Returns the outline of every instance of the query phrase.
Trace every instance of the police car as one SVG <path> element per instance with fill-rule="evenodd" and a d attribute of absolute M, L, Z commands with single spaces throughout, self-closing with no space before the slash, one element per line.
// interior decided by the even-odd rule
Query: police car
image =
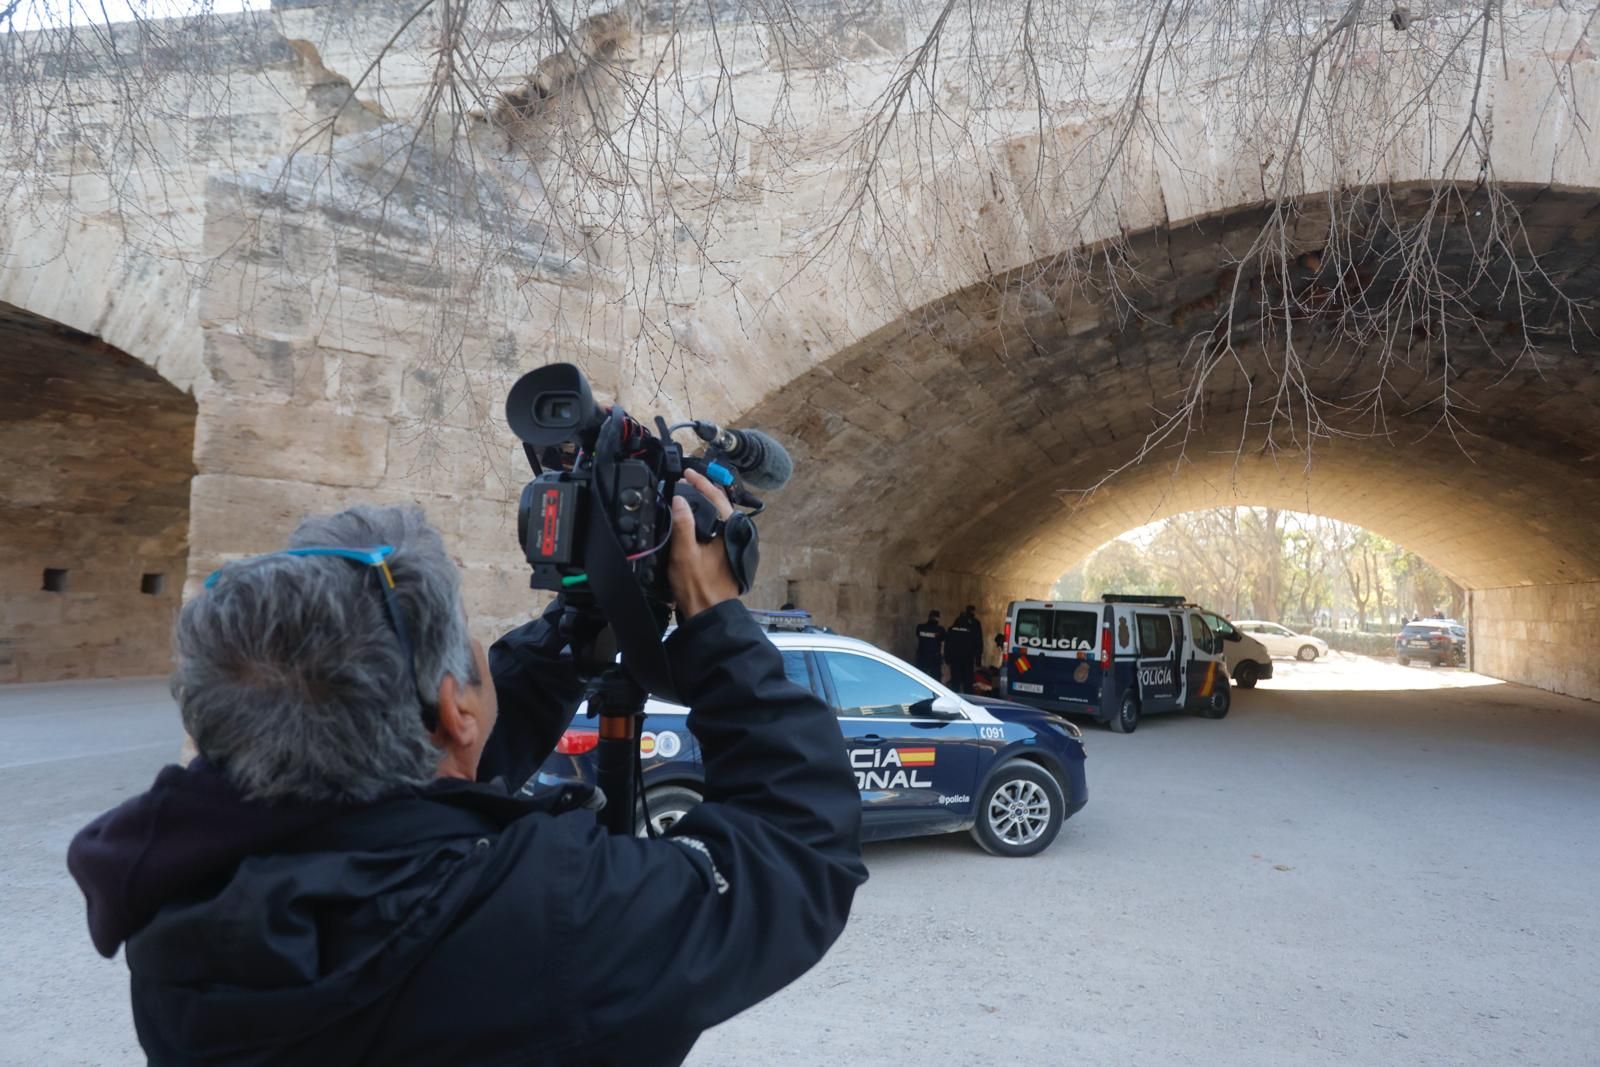
<path fill-rule="evenodd" d="M 1003 636 L 1004 657 L 999 690 L 1010 699 L 1059 713 L 1089 714 L 1118 732 L 1132 733 L 1146 714 L 1189 710 L 1218 720 L 1228 713 L 1231 698 L 1222 637 L 1207 621 L 1205 612 L 1182 597 L 1105 595 L 1100 603 L 1016 601 L 1009 604 Z"/>
<path fill-rule="evenodd" d="M 1021 857 L 1039 853 L 1055 839 L 1064 820 L 1082 808 L 1087 799 L 1081 731 L 1068 721 L 1039 709 L 1001 700 L 959 696 L 910 665 L 866 642 L 820 631 L 796 612 L 796 627 L 771 622 L 780 613 L 757 613 L 782 655 L 786 676 L 823 698 L 837 713 L 863 804 L 863 838 L 877 840 L 968 830 L 992 854 Z M 698 742 L 686 728 L 687 707 L 651 698 L 647 703 L 641 738 L 644 798 L 654 830 L 663 832 L 700 801 L 703 769 Z M 530 786 L 550 785 L 563 779 L 596 780 L 597 726 L 580 712 Z"/>

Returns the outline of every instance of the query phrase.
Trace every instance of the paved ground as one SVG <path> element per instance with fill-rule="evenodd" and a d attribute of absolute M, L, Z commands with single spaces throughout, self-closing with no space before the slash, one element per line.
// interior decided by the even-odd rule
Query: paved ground
<path fill-rule="evenodd" d="M 1454 672 L 1338 657 L 1332 663 L 1280 665 L 1282 677 L 1238 698 L 1228 720 L 1150 719 L 1129 738 L 1089 727 L 1091 801 L 1045 855 L 1021 862 L 989 858 L 964 836 L 872 846 L 867 856 L 874 877 L 859 897 L 851 926 L 827 960 L 793 988 L 705 1036 L 691 1062 L 698 1067 L 755 1064 L 1540 1064 L 1596 1064 L 1600 1029 L 1600 708 Z M 127 1019 L 124 966 L 94 955 L 60 857 L 73 830 L 103 807 L 143 785 L 176 748 L 175 719 L 158 684 L 0 689 L 0 837 L 7 858 L 0 876 L 0 1064 L 119 1063 L 137 1059 Z"/>

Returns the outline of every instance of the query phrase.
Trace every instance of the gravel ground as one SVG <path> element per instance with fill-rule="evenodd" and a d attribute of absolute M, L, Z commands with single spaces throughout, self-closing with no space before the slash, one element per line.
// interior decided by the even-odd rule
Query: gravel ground
<path fill-rule="evenodd" d="M 1088 726 L 1090 802 L 1043 856 L 1015 862 L 988 857 L 965 834 L 869 847 L 871 874 L 847 931 L 827 959 L 793 987 L 704 1036 L 690 1062 L 697 1067 L 756 1064 L 1481 1064 L 1596 1064 L 1600 1031 L 1600 707 L 1494 682 L 1469 674 L 1339 656 L 1311 665 L 1279 662 L 1280 677 L 1237 698 L 1227 721 L 1155 717 L 1127 738 Z M 123 1063 L 139 1060 L 128 1019 L 124 964 L 100 960 L 87 942 L 80 899 L 61 863 L 70 833 L 98 811 L 141 787 L 176 752 L 175 717 L 158 682 L 0 688 L 0 945 L 0 1064 Z"/>

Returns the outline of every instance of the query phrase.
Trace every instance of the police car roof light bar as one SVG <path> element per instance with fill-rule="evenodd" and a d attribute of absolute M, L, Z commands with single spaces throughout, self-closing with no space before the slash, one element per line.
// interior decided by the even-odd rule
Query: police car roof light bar
<path fill-rule="evenodd" d="M 1104 604 L 1123 603 L 1173 607 L 1182 607 L 1188 604 L 1187 598 L 1180 595 L 1128 595 L 1113 593 L 1104 593 L 1101 598 Z"/>

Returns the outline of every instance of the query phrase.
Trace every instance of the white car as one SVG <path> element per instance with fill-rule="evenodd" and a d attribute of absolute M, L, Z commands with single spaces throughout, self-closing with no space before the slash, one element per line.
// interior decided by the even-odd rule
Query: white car
<path fill-rule="evenodd" d="M 1274 673 L 1271 655 L 1265 646 L 1252 635 L 1244 633 L 1217 613 L 1203 608 L 1201 612 L 1212 630 L 1223 637 L 1227 670 L 1233 682 L 1238 688 L 1253 689 L 1259 680 L 1272 678 Z"/>
<path fill-rule="evenodd" d="M 1328 654 L 1330 648 L 1324 640 L 1311 635 L 1298 633 L 1278 623 L 1255 620 L 1242 620 L 1232 622 L 1237 629 L 1254 637 L 1264 645 L 1272 656 L 1292 657 L 1308 663 Z"/>

